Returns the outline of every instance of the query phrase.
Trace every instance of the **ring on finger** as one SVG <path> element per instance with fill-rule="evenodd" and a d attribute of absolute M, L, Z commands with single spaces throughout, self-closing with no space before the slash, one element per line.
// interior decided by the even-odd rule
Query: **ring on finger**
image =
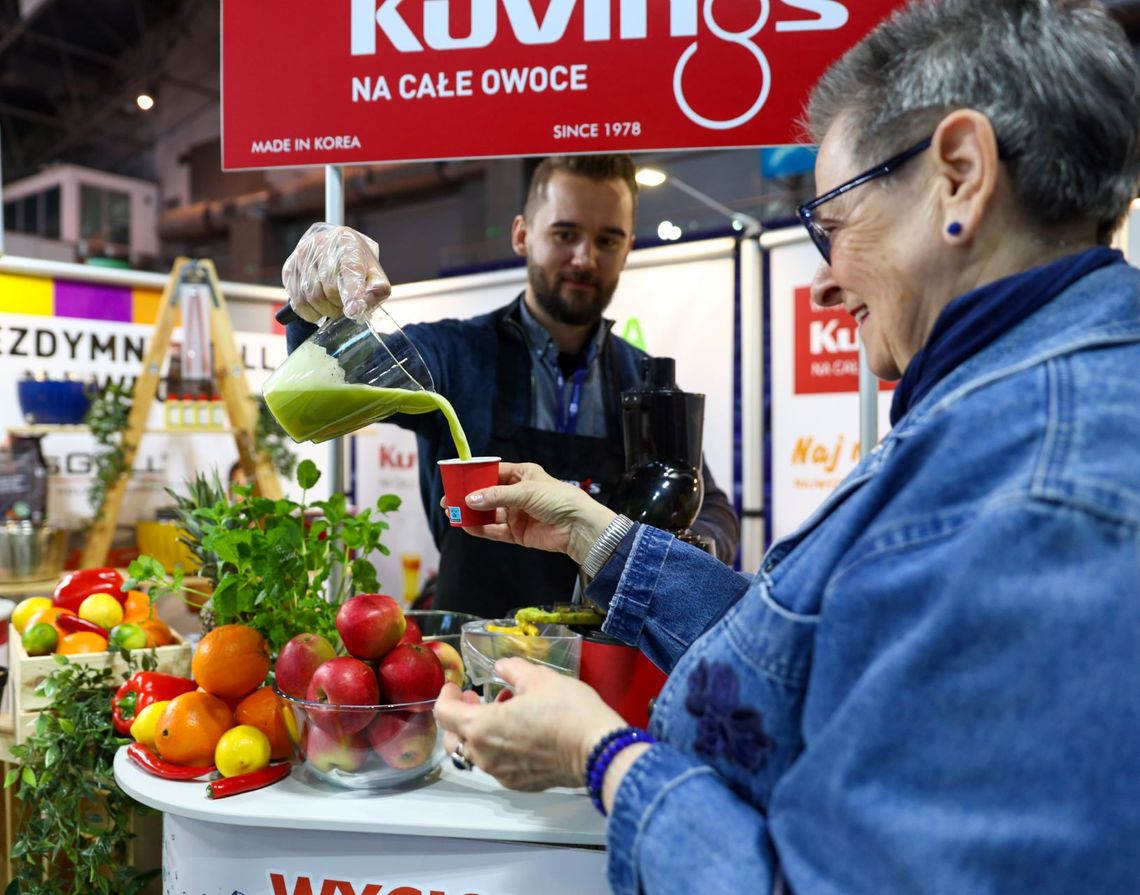
<path fill-rule="evenodd" d="M 464 771 L 470 771 L 474 766 L 473 762 L 464 754 L 465 750 L 465 744 L 461 739 L 450 754 L 453 765 L 459 770 Z"/>

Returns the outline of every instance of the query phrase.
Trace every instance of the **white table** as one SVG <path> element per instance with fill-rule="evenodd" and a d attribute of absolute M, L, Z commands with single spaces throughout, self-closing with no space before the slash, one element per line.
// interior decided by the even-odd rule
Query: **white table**
<path fill-rule="evenodd" d="M 163 895 L 302 895 L 504 895 L 605 893 L 604 823 L 582 790 L 554 790 L 534 794 L 508 791 L 481 771 L 460 772 L 447 763 L 419 784 L 397 791 L 369 792 L 341 789 L 315 779 L 299 766 L 288 779 L 264 789 L 215 801 L 205 798 L 206 783 L 163 781 L 137 768 L 120 749 L 113 767 L 120 787 L 138 801 L 163 812 Z"/>

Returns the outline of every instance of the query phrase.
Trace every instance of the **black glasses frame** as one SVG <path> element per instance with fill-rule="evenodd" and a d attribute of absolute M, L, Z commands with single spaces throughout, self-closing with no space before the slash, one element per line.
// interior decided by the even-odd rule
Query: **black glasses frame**
<path fill-rule="evenodd" d="M 815 218 L 815 210 L 825 203 L 855 188 L 873 180 L 889 175 L 909 160 L 931 146 L 933 135 L 877 165 L 867 170 L 832 190 L 798 207 L 797 212 L 799 218 L 826 263 L 830 264 L 830 237 Z"/>

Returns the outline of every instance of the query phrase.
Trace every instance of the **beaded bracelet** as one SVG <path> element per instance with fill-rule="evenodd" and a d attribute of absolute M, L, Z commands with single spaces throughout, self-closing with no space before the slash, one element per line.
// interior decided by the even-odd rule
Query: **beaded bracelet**
<path fill-rule="evenodd" d="M 650 744 L 657 743 L 656 738 L 646 731 L 632 726 L 627 726 L 607 733 L 593 748 L 586 762 L 585 771 L 585 781 L 587 790 L 593 804 L 604 817 L 607 813 L 602 802 L 602 789 L 606 773 L 614 757 L 627 747 L 639 742 Z"/>

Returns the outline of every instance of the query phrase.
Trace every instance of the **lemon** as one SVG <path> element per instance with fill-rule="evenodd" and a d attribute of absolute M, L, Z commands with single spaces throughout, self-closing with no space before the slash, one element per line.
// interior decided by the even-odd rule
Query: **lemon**
<path fill-rule="evenodd" d="M 26 598 L 18 603 L 11 614 L 11 622 L 17 632 L 22 634 L 32 616 L 41 610 L 52 607 L 52 600 L 47 597 L 39 596 Z"/>
<path fill-rule="evenodd" d="M 259 729 L 250 725 L 237 725 L 223 733 L 215 748 L 215 765 L 224 778 L 259 770 L 267 766 L 270 760 L 271 746 L 268 737 Z"/>
<path fill-rule="evenodd" d="M 80 605 L 78 613 L 80 618 L 94 623 L 108 631 L 122 621 L 124 612 L 122 606 L 114 596 L 108 593 L 95 593 L 85 598 Z"/>
<path fill-rule="evenodd" d="M 144 707 L 136 716 L 130 726 L 129 731 L 135 741 L 153 748 L 156 739 L 158 720 L 171 700 L 163 700 L 154 702 Z"/>

